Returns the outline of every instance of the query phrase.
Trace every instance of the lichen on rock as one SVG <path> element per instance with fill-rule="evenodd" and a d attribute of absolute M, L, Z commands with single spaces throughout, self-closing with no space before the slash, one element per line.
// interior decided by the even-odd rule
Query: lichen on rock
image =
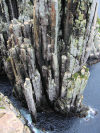
<path fill-rule="evenodd" d="M 14 5 L 13 0 L 7 0 L 9 1 L 2 0 L 0 4 L 2 9 L 4 9 L 0 20 L 1 24 L 0 43 L 0 55 L 2 59 L 4 68 L 6 73 L 14 88 L 14 92 L 16 96 L 20 99 L 24 101 L 24 104 L 27 104 L 30 111 L 35 118 L 37 111 L 47 106 L 54 109 L 59 112 L 68 114 L 74 112 L 80 112 L 82 106 L 83 92 L 89 77 L 89 72 L 85 66 L 91 50 L 90 48 L 94 38 L 94 32 L 96 21 L 97 15 L 97 5 L 98 5 L 96 0 L 84 0 L 80 1 L 76 0 L 63 0 L 65 1 L 57 0 L 53 0 L 49 1 L 43 0 L 34 0 L 34 4 L 31 0 L 22 1 L 16 0 Z"/>
<path fill-rule="evenodd" d="M 65 86 L 62 87 L 61 93 L 61 97 L 62 98 L 58 99 L 59 100 L 55 102 L 55 110 L 59 112 L 59 111 L 63 114 L 72 115 L 73 113 L 77 113 L 78 109 L 81 108 L 82 108 L 83 92 L 85 88 L 90 74 L 89 73 L 89 69 L 87 67 L 83 66 L 83 67 L 80 71 L 76 73 L 71 75 L 72 74 L 66 73 L 65 77 L 63 81 L 65 83 L 63 83 Z M 66 89 L 65 87 L 66 86 Z"/>

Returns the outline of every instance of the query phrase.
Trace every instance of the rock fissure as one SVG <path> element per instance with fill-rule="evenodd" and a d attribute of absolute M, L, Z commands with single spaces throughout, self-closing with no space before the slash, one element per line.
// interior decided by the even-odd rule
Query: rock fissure
<path fill-rule="evenodd" d="M 36 119 L 36 115 L 39 108 L 40 111 L 45 106 L 63 114 L 79 115 L 77 114 L 82 111 L 82 107 L 85 108 L 82 104 L 83 94 L 84 89 L 88 80 L 89 74 L 89 70 L 85 67 L 89 54 L 90 43 L 92 43 L 94 37 L 94 33 L 92 36 L 92 32 L 95 28 L 95 25 L 97 9 L 97 0 L 90 1 L 92 0 L 85 1 L 87 0 L 80 1 L 76 0 L 73 1 L 69 0 L 60 1 L 62 0 L 53 0 L 49 1 L 41 0 L 34 0 L 34 4 L 31 0 L 24 1 L 14 0 L 15 1 L 10 0 L 8 1 L 2 0 L 0 3 L 1 14 L 0 19 L 1 24 L 0 25 L 0 57 L 3 61 L 4 67 L 8 77 L 12 83 L 14 87 L 15 94 L 21 99 L 25 99 L 28 107 L 34 118 Z M 6 5 L 7 9 L 4 9 Z"/>

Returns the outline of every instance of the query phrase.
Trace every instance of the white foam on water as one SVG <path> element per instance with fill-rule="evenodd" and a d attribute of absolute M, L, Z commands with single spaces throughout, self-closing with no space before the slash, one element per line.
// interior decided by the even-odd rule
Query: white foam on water
<path fill-rule="evenodd" d="M 88 114 L 84 119 L 85 121 L 89 121 L 89 120 L 94 118 L 96 116 L 97 112 L 97 110 L 93 108 L 89 107 Z"/>
<path fill-rule="evenodd" d="M 27 121 L 27 124 L 31 129 L 34 133 L 43 133 L 43 131 L 40 130 L 36 128 L 32 122 L 32 119 L 30 114 L 27 110 L 23 109 L 20 109 L 21 114 L 22 114 Z M 47 132 L 45 132 L 45 133 L 49 133 Z"/>

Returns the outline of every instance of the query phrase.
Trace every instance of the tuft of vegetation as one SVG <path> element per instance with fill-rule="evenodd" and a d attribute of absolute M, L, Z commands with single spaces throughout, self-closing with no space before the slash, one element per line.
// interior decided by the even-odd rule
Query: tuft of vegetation
<path fill-rule="evenodd" d="M 79 75 L 78 71 L 77 74 L 76 72 L 73 76 L 72 74 L 72 78 L 74 78 L 76 80 Z"/>
<path fill-rule="evenodd" d="M 100 32 L 100 18 L 98 16 L 97 21 L 98 25 L 99 23 L 99 27 L 98 31 Z"/>
<path fill-rule="evenodd" d="M 10 57 L 9 57 L 5 60 L 8 62 L 10 62 Z"/>
<path fill-rule="evenodd" d="M 31 7 L 33 5 L 31 1 L 28 2 L 28 3 Z"/>
<path fill-rule="evenodd" d="M 70 87 L 70 88 L 67 89 L 70 91 L 72 91 L 74 89 Z"/>
<path fill-rule="evenodd" d="M 100 26 L 100 18 L 98 16 L 97 21 L 97 22 Z"/>
<path fill-rule="evenodd" d="M 88 72 L 89 72 L 89 68 L 86 68 L 85 71 Z"/>
<path fill-rule="evenodd" d="M 82 67 L 85 69 L 85 75 L 83 75 L 82 76 L 81 71 L 77 72 L 74 74 L 69 78 L 68 79 L 68 80 L 72 80 L 72 81 L 77 79 L 79 76 L 82 80 L 82 78 L 88 79 L 87 73 L 89 72 L 89 68 L 88 68 L 85 66 Z"/>
<path fill-rule="evenodd" d="M 5 107 L 0 107 L 0 109 L 5 109 Z"/>
<path fill-rule="evenodd" d="M 2 101 L 2 98 L 0 96 L 0 101 Z"/>

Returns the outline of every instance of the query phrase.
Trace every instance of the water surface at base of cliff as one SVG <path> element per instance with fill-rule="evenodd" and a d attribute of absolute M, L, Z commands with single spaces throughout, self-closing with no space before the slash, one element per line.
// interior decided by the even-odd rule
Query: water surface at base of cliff
<path fill-rule="evenodd" d="M 90 77 L 86 88 L 84 94 L 84 102 L 85 104 L 90 106 L 90 108 L 89 115 L 85 118 L 67 118 L 63 116 L 61 116 L 52 112 L 53 113 L 39 113 L 38 116 L 36 127 L 47 132 L 52 133 L 100 133 L 100 63 L 99 63 L 90 67 Z M 25 118 L 29 120 L 29 124 L 31 124 L 29 118 L 30 120 L 30 117 L 27 111 L 25 112 L 24 108 L 21 108 L 20 102 L 19 104 L 18 101 L 16 101 L 9 91 L 10 89 L 11 91 L 11 87 L 10 85 L 8 81 L 7 83 L 7 79 L 0 79 L 0 91 L 4 94 L 10 96 L 10 98 L 17 107 L 18 108 L 23 112 L 24 111 L 23 115 L 25 115 L 29 117 Z M 35 133 L 40 133 L 41 131 L 35 129 Z M 95 115 L 95 111 L 99 112 Z"/>
<path fill-rule="evenodd" d="M 85 118 L 71 118 L 69 119 L 65 117 L 63 117 L 53 113 L 43 113 L 38 116 L 38 120 L 37 127 L 42 128 L 49 131 L 51 133 L 100 133 L 100 63 L 98 63 L 90 67 L 90 77 L 86 88 L 84 94 L 84 103 L 90 107 L 90 111 L 88 116 Z M 97 113 L 95 116 L 95 111 L 97 111 Z"/>

